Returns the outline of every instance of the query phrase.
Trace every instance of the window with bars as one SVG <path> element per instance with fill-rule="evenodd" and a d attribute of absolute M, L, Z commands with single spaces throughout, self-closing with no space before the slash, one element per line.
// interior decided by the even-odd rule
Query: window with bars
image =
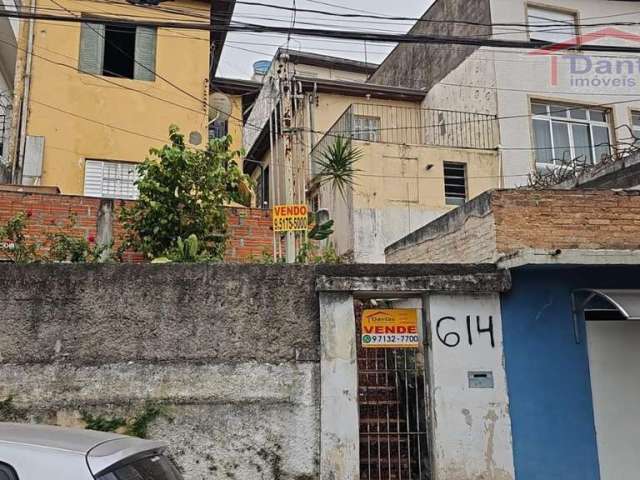
<path fill-rule="evenodd" d="M 640 111 L 634 111 L 631 113 L 632 119 L 632 130 L 633 134 L 636 139 L 636 144 L 640 144 Z"/>
<path fill-rule="evenodd" d="M 538 40 L 550 43 L 559 43 L 572 40 L 577 36 L 576 21 L 576 17 L 575 13 L 568 12 L 546 8 L 538 6 L 528 5 L 527 8 L 529 36 L 531 40 Z"/>
<path fill-rule="evenodd" d="M 380 124 L 380 117 L 360 115 L 353 115 L 353 130 L 352 137 L 353 139 L 371 142 L 377 142 L 379 138 Z"/>
<path fill-rule="evenodd" d="M 540 166 L 557 166 L 575 159 L 591 164 L 600 161 L 603 155 L 609 155 L 611 151 L 611 140 L 609 118 L 609 114 L 605 109 L 579 106 L 561 105 L 539 102 L 532 102 L 534 143 L 536 163 Z"/>
<path fill-rule="evenodd" d="M 138 191 L 135 182 L 138 177 L 137 164 L 133 163 L 97 160 L 86 160 L 85 165 L 85 171 L 84 194 L 88 196 L 106 198 L 131 199 L 137 199 L 138 195 Z"/>
<path fill-rule="evenodd" d="M 444 169 L 445 204 L 449 205 L 454 205 L 458 206 L 464 204 L 467 200 L 467 185 L 466 164 L 462 163 L 444 162 Z"/>

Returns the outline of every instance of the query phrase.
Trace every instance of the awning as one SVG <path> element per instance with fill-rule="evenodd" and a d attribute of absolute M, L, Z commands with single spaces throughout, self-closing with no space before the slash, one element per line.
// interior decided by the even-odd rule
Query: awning
<path fill-rule="evenodd" d="M 584 289 L 573 292 L 577 296 L 578 302 L 574 303 L 574 308 L 579 312 L 583 312 L 585 320 L 636 320 L 640 321 L 640 290 L 607 290 Z"/>
<path fill-rule="evenodd" d="M 587 321 L 609 321 L 618 320 L 640 321 L 640 290 L 619 290 L 579 289 L 572 292 L 571 296 L 573 315 L 573 324 L 576 343 L 581 343 L 581 330 L 579 326 L 580 319 Z"/>

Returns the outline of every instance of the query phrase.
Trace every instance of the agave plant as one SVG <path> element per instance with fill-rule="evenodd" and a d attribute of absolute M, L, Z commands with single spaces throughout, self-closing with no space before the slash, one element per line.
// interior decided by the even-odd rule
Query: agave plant
<path fill-rule="evenodd" d="M 320 185 L 330 183 L 333 189 L 338 191 L 345 200 L 347 191 L 355 184 L 354 176 L 361 170 L 355 168 L 355 164 L 363 156 L 362 151 L 358 148 L 353 146 L 350 138 L 338 136 L 333 143 L 328 146 L 321 154 L 321 158 L 316 161 L 320 169 L 319 175 Z"/>

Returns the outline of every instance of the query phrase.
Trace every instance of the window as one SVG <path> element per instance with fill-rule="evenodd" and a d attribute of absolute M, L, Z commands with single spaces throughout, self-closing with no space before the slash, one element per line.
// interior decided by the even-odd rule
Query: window
<path fill-rule="evenodd" d="M 380 117 L 358 115 L 353 115 L 353 132 L 352 137 L 353 139 L 371 142 L 377 142 L 380 129 Z"/>
<path fill-rule="evenodd" d="M 633 111 L 631 115 L 632 115 L 632 130 L 633 134 L 636 139 L 636 144 L 640 143 L 640 111 Z"/>
<path fill-rule="evenodd" d="M 444 162 L 444 176 L 445 198 L 445 203 L 448 205 L 461 205 L 465 203 L 467 199 L 466 172 L 466 165 L 462 163 L 458 163 Z"/>
<path fill-rule="evenodd" d="M 603 155 L 609 155 L 611 151 L 610 138 L 609 115 L 607 111 L 600 108 L 592 108 L 586 107 L 534 102 L 532 106 L 533 119 L 532 121 L 534 137 L 536 164 L 556 166 L 574 159 L 579 159 L 585 163 L 599 162 Z"/>
<path fill-rule="evenodd" d="M 83 22 L 81 26 L 79 61 L 79 72 L 131 79 L 154 81 L 155 77 L 156 29 L 151 27 L 100 24 Z"/>
<path fill-rule="evenodd" d="M 228 134 L 228 121 L 215 121 L 209 125 L 209 138 L 211 139 L 218 138 L 222 138 Z"/>
<path fill-rule="evenodd" d="M 165 455 L 155 455 L 150 457 L 138 458 L 128 463 L 124 462 L 119 464 L 108 471 L 97 476 L 97 480 L 183 480 L 182 476 L 170 460 Z"/>
<path fill-rule="evenodd" d="M 98 197 L 128 199 L 136 199 L 138 196 L 138 190 L 134 183 L 138 179 L 137 165 L 133 163 L 93 160 L 86 160 L 85 167 L 85 173 L 84 194 L 88 196 Z"/>
<path fill-rule="evenodd" d="M 550 43 L 558 43 L 568 41 L 574 39 L 577 35 L 575 14 L 534 6 L 527 6 L 528 17 L 529 35 L 531 40 L 538 40 Z"/>
<path fill-rule="evenodd" d="M 18 478 L 16 473 L 14 469 L 9 465 L 5 463 L 0 462 L 0 480 L 17 480 Z"/>

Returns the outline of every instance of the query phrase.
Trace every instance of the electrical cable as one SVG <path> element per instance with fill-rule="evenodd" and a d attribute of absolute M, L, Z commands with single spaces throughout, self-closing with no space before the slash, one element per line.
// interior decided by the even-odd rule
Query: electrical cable
<path fill-rule="evenodd" d="M 459 36 L 445 36 L 398 34 L 385 34 L 336 30 L 288 28 L 256 24 L 234 22 L 234 24 L 219 30 L 228 32 L 243 31 L 259 33 L 271 32 L 304 36 L 339 38 L 395 43 L 424 44 L 449 44 L 475 46 L 490 46 L 502 48 L 552 50 L 562 48 L 574 51 L 601 52 L 640 53 L 640 47 L 574 44 L 560 45 L 535 40 L 527 41 L 487 39 L 481 39 Z M 215 30 L 213 26 L 200 23 L 176 22 L 170 21 L 160 22 L 138 21 L 133 22 L 121 19 L 108 19 L 90 16 L 81 18 L 72 16 L 65 16 L 34 13 L 22 13 L 1 11 L 0 17 L 75 22 L 88 22 L 102 24 L 111 24 L 131 26 L 140 26 L 211 31 Z"/>

